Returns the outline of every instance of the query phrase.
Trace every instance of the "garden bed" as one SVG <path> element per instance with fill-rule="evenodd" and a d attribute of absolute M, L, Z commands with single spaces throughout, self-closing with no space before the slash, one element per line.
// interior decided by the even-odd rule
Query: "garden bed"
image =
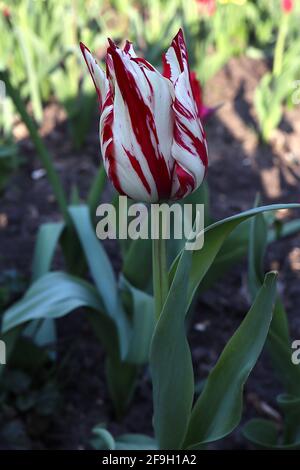
<path fill-rule="evenodd" d="M 210 164 L 208 175 L 212 215 L 216 220 L 253 207 L 256 192 L 260 192 L 264 203 L 289 202 L 299 201 L 300 165 L 300 109 L 286 112 L 279 130 L 275 132 L 270 145 L 261 145 L 257 139 L 255 114 L 252 106 L 254 89 L 266 69 L 265 63 L 245 57 L 232 59 L 207 85 L 206 102 L 210 105 L 223 104 L 206 125 Z M 142 372 L 133 404 L 123 422 L 116 422 L 109 402 L 104 375 L 104 354 L 81 310 L 58 321 L 58 351 L 61 367 L 57 378 L 64 377 L 61 383 L 61 405 L 52 417 L 46 430 L 41 426 L 41 435 L 31 434 L 32 422 L 36 417 L 10 409 L 2 412 L 5 422 L 19 422 L 19 429 L 29 448 L 52 448 L 73 449 L 88 448 L 92 426 L 105 422 L 114 435 L 126 432 L 152 433 L 151 387 L 148 370 Z M 39 175 L 40 163 L 21 123 L 15 126 L 15 134 L 20 142 L 25 163 L 13 177 L 0 203 L 0 223 L 1 269 L 18 269 L 29 282 L 33 247 L 38 228 L 42 222 L 58 220 L 60 216 L 47 180 Z M 211 289 L 199 298 L 190 335 L 197 382 L 201 382 L 207 375 L 229 337 L 242 320 L 249 307 L 246 279 L 247 266 L 245 261 L 237 266 Z M 74 152 L 67 136 L 67 127 L 63 113 L 55 103 L 50 103 L 46 109 L 42 131 L 48 146 L 55 158 L 55 164 L 66 187 L 71 191 L 73 184 L 77 185 L 84 200 L 99 161 L 98 118 L 95 119 L 86 144 L 80 152 Z M 300 234 L 272 244 L 268 252 L 266 267 L 279 270 L 280 289 L 289 315 L 293 338 L 300 338 L 299 297 L 300 259 Z M 247 383 L 244 420 L 255 416 L 265 416 L 280 420 L 275 400 L 281 386 L 274 379 L 269 357 L 264 353 Z M 249 448 L 238 429 L 233 435 L 218 443 L 219 448 Z M 107 243 L 107 248 L 117 271 L 121 263 L 114 243 Z M 55 267 L 62 267 L 60 254 L 55 259 Z M 109 187 L 103 197 L 109 199 Z M 285 212 L 284 217 L 292 216 Z"/>

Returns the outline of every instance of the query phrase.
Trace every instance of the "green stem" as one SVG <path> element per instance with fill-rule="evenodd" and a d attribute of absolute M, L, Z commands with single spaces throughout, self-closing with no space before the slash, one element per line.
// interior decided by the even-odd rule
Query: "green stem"
<path fill-rule="evenodd" d="M 65 219 L 66 223 L 70 223 L 70 218 L 68 212 L 67 202 L 61 181 L 55 169 L 50 155 L 43 141 L 39 135 L 36 125 L 29 115 L 17 89 L 12 85 L 7 71 L 0 71 L 0 78 L 5 84 L 7 93 L 12 100 L 23 121 L 27 128 L 33 143 L 34 143 L 36 150 L 47 173 L 48 178 L 61 211 Z"/>
<path fill-rule="evenodd" d="M 162 236 L 162 231 L 158 230 L 159 235 L 158 239 L 153 238 L 152 243 L 152 254 L 153 276 L 153 286 L 155 309 L 155 313 L 156 321 L 158 321 L 162 311 L 168 292 L 168 272 L 167 261 L 166 244 L 166 240 Z M 152 223 L 156 223 L 154 216 L 152 222 Z M 157 222 L 159 223 L 159 219 Z"/>
<path fill-rule="evenodd" d="M 283 66 L 283 61 L 285 46 L 286 39 L 288 31 L 288 27 L 289 15 L 284 13 L 283 17 L 279 30 L 275 48 L 273 67 L 273 75 L 277 77 L 281 75 Z"/>

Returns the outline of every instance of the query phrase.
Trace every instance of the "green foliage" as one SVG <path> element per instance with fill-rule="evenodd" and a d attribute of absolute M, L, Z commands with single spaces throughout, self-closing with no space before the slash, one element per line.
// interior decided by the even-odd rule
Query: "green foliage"
<path fill-rule="evenodd" d="M 223 437 L 238 424 L 241 414 L 241 391 L 245 381 L 260 353 L 267 335 L 272 313 L 273 303 L 275 293 L 274 286 L 275 274 L 270 274 L 266 279 L 266 283 L 244 322 L 232 340 L 225 349 L 220 359 L 225 368 L 216 366 L 216 372 L 211 374 L 208 387 L 217 380 L 224 380 L 227 371 L 232 383 L 239 386 L 221 388 L 223 394 L 228 392 L 227 407 L 222 408 L 223 400 L 216 398 L 209 409 L 207 402 L 202 408 L 201 400 L 209 399 L 212 394 L 210 388 L 205 388 L 192 412 L 191 410 L 194 393 L 194 382 L 191 355 L 185 332 L 185 316 L 191 304 L 197 288 L 213 263 L 216 256 L 228 236 L 239 224 L 262 212 L 285 207 L 275 205 L 251 210 L 215 223 L 205 229 L 205 242 L 202 249 L 194 252 L 183 250 L 173 264 L 170 274 L 170 289 L 154 332 L 151 349 L 150 361 L 153 385 L 154 415 L 154 428 L 160 448 L 171 449 L 201 445 L 205 442 Z M 201 420 L 202 411 L 211 409 L 207 419 L 216 421 L 211 429 L 206 425 L 197 435 Z M 256 332 L 255 339 L 246 332 L 252 329 Z M 234 360 L 235 354 L 237 361 L 241 361 L 238 367 Z M 264 311 L 265 323 L 260 319 Z M 239 346 L 243 354 L 236 354 Z M 224 420 L 224 413 L 227 413 L 228 420 Z M 258 322 L 261 322 L 258 334 Z M 290 206 L 299 208 L 298 204 Z M 235 345 L 236 340 L 240 346 Z"/>
<path fill-rule="evenodd" d="M 54 272 L 49 273 L 58 242 L 63 246 L 66 241 L 63 235 L 71 229 L 62 223 L 54 223 L 44 224 L 39 230 L 33 263 L 33 284 L 27 291 L 24 297 L 5 312 L 2 323 L 2 331 L 5 336 L 26 324 L 24 334 L 40 346 L 55 345 L 56 340 L 54 319 L 70 313 L 80 307 L 88 308 L 88 318 L 92 325 L 96 335 L 102 343 L 107 353 L 107 374 L 110 391 L 117 415 L 121 416 L 127 407 L 135 385 L 138 367 L 148 361 L 150 343 L 154 327 L 153 304 L 153 297 L 136 288 L 123 274 L 117 281 L 110 261 L 100 242 L 96 237 L 90 216 L 89 206 L 72 206 L 68 209 L 73 223 L 73 236 L 78 238 L 90 273 L 94 282 L 95 287 L 79 278 L 64 273 Z M 12 340 L 16 341 L 18 330 Z"/>
<path fill-rule="evenodd" d="M 243 404 L 243 390 L 245 383 L 263 348 L 268 332 L 271 321 L 276 289 L 276 273 L 269 273 L 266 277 L 263 285 L 243 322 L 225 347 L 217 363 L 209 374 L 202 393 L 197 400 L 192 413 L 185 442 L 185 447 L 196 448 L 205 443 L 219 439 L 230 433 L 240 422 Z"/>
<path fill-rule="evenodd" d="M 292 93 L 292 86 L 298 75 L 300 69 L 298 59 L 300 51 L 300 44 L 299 40 L 289 40 L 292 35 L 290 29 L 291 15 L 284 14 L 280 24 L 274 54 L 272 71 L 265 74 L 262 78 L 255 92 L 255 97 L 254 101 L 260 128 L 262 138 L 266 143 L 270 140 L 273 130 L 279 126 L 283 115 L 284 106 L 289 100 Z M 287 48 L 287 41 L 289 43 Z"/>
<path fill-rule="evenodd" d="M 93 448 L 97 450 L 157 450 L 157 445 L 155 440 L 145 435 L 137 434 L 126 434 L 119 436 L 115 439 L 105 428 L 102 424 L 96 426 L 92 429 L 93 437 L 90 442 Z"/>
<path fill-rule="evenodd" d="M 0 310 L 7 306 L 12 300 L 18 296 L 24 291 L 25 285 L 24 280 L 19 272 L 15 270 L 3 270 L 0 274 Z"/>
<path fill-rule="evenodd" d="M 0 193 L 5 189 L 10 179 L 11 174 L 16 171 L 22 162 L 22 158 L 19 154 L 18 147 L 13 144 L 0 141 Z"/>
<path fill-rule="evenodd" d="M 291 86 L 299 71 L 299 5 L 294 15 L 282 17 L 274 1 L 247 2 L 243 5 L 218 3 L 217 12 L 211 16 L 200 13 L 198 2 L 147 0 L 140 2 L 133 0 L 96 1 L 70 0 L 40 2 L 10 1 L 8 16 L 0 15 L 2 50 L 0 77 L 5 83 L 7 96 L 0 122 L 6 135 L 10 135 L 16 110 L 27 128 L 43 165 L 65 221 L 45 224 L 39 229 L 32 266 L 32 283 L 22 299 L 7 309 L 2 320 L 2 339 L 6 340 L 7 356 L 17 370 L 9 371 L 4 400 L 13 398 L 20 413 L 31 411 L 44 416 L 50 415 L 58 404 L 57 388 L 52 383 L 33 386 L 30 373 L 56 357 L 48 353 L 56 344 L 55 320 L 81 308 L 105 349 L 107 382 L 117 416 L 124 415 L 132 397 L 141 367 L 150 360 L 153 387 L 155 440 L 143 435 L 123 435 L 115 438 L 101 425 L 95 426 L 91 443 L 95 449 L 195 449 L 229 434 L 239 423 L 242 411 L 244 385 L 260 354 L 266 340 L 274 365 L 287 391 L 277 399 L 285 420 L 282 436 L 271 422 L 256 420 L 247 424 L 244 435 L 261 448 L 299 448 L 299 368 L 290 364 L 289 331 L 284 307 L 275 291 L 276 276 L 273 272 L 264 276 L 262 261 L 267 244 L 277 238 L 299 230 L 299 221 L 283 225 L 266 223 L 263 212 L 285 208 L 298 208 L 297 204 L 260 207 L 215 223 L 205 214 L 205 245 L 201 251 L 184 251 L 183 241 L 170 241 L 166 250 L 164 272 L 171 263 L 168 282 L 163 283 L 156 270 L 151 285 L 151 256 L 161 252 L 147 240 L 121 242 L 122 272 L 117 276 L 106 252 L 96 237 L 93 222 L 106 180 L 103 165 L 99 170 L 89 192 L 87 205 L 81 206 L 78 190 L 74 187 L 70 199 L 66 195 L 49 153 L 39 133 L 44 107 L 53 98 L 65 109 L 73 145 L 78 149 L 83 145 L 96 109 L 96 95 L 88 77 L 82 71 L 78 44 L 81 39 L 96 53 L 100 62 L 104 59 L 106 36 L 112 36 L 118 43 L 128 36 L 136 45 L 136 51 L 161 68 L 161 55 L 180 26 L 185 30 L 192 67 L 205 83 L 233 56 L 246 53 L 255 57 L 274 59 L 273 70 L 264 75 L 255 93 L 255 105 L 262 137 L 266 142 L 281 121 L 285 102 L 291 104 Z M 246 255 L 249 242 L 249 284 L 253 305 L 210 372 L 200 395 L 195 402 L 195 387 L 191 353 L 186 334 L 186 316 L 197 292 L 203 292 Z M 19 164 L 16 147 L 3 145 L 0 151 L 0 191 L 6 185 L 9 175 Z M 20 291 L 13 287 L 1 272 L 0 303 L 3 308 Z M 68 272 L 51 271 L 56 250 L 60 243 Z M 208 203 L 208 189 L 204 185 L 182 203 Z M 5 434 L 15 436 L 22 432 L 16 423 Z M 162 306 L 155 320 L 154 305 L 162 292 L 158 304 Z"/>
<path fill-rule="evenodd" d="M 299 418 L 300 409 L 299 405 L 300 401 L 300 367 L 292 363 L 291 358 L 291 343 L 289 331 L 288 318 L 283 304 L 278 294 L 277 295 L 273 318 L 270 329 L 267 342 L 268 350 L 272 360 L 275 371 L 281 380 L 285 388 L 286 394 L 277 396 L 277 401 L 284 415 L 284 423 L 282 435 L 280 435 L 274 423 L 263 420 L 253 420 L 246 424 L 244 431 L 245 436 L 256 446 L 262 448 L 284 448 L 288 449 L 299 448 L 300 442 L 300 433 Z M 249 245 L 249 289 L 252 296 L 255 296 L 262 283 L 263 273 L 263 260 L 265 255 L 267 244 L 267 225 L 263 214 L 258 214 L 251 222 Z"/>

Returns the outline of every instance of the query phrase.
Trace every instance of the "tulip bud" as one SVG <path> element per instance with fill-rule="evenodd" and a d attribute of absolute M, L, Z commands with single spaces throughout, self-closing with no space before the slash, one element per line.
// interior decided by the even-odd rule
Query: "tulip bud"
<path fill-rule="evenodd" d="M 110 40 L 106 58 L 106 74 L 99 66 L 87 48 L 81 43 L 81 49 L 98 94 L 100 111 L 100 142 L 104 165 L 109 178 L 118 192 L 138 201 L 153 202 L 183 198 L 194 190 L 202 183 L 207 167 L 207 143 L 199 115 L 199 109 L 193 94 L 186 47 L 181 29 L 164 57 L 164 74 L 160 73 L 144 59 L 136 56 L 131 43 L 127 41 L 123 50 L 119 48 Z"/>

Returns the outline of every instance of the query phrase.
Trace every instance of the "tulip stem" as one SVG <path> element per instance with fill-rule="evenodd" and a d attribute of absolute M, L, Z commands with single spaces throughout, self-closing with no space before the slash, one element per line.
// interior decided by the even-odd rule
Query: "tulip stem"
<path fill-rule="evenodd" d="M 167 262 L 166 241 L 162 235 L 162 231 L 160 227 L 156 227 L 159 235 L 157 239 L 153 237 L 152 244 L 152 254 L 153 276 L 153 289 L 154 295 L 155 313 L 156 321 L 158 321 L 162 311 L 168 292 L 168 269 Z M 153 219 L 152 223 L 159 223 L 159 221 L 154 221 Z"/>

